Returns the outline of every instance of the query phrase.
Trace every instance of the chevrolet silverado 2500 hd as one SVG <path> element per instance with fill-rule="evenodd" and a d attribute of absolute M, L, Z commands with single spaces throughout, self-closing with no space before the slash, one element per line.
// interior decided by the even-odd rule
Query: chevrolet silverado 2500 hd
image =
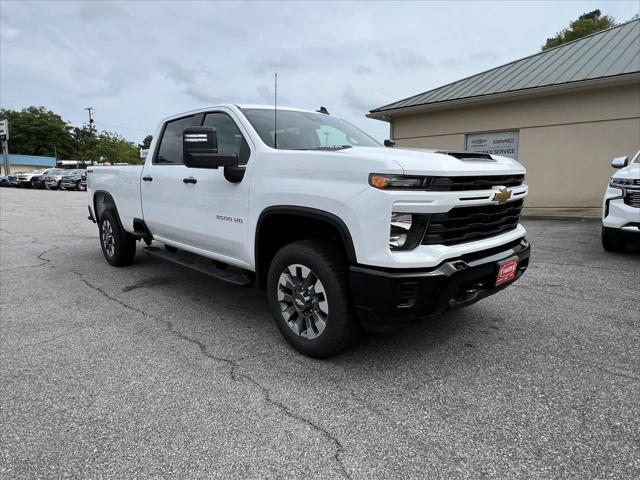
<path fill-rule="evenodd" d="M 518 219 L 528 188 L 523 182 L 525 169 L 513 159 L 478 153 L 387 148 L 343 120 L 325 113 L 272 107 L 225 105 L 172 116 L 159 125 L 144 166 L 94 166 L 87 169 L 89 218 L 97 223 L 104 258 L 114 266 L 128 265 L 134 261 L 137 239 L 146 242 L 145 252 L 244 287 L 254 282 L 266 288 L 276 324 L 286 339 L 298 352 L 317 357 L 332 355 L 348 345 L 361 324 L 367 329 L 380 329 L 440 313 L 452 307 L 468 305 L 502 289 L 520 277 L 528 266 L 530 247 Z"/>
<path fill-rule="evenodd" d="M 613 175 L 604 196 L 602 216 L 602 243 L 605 250 L 615 252 L 624 251 L 628 243 L 640 242 L 640 150 L 629 163 L 627 157 L 617 157 L 612 162 L 612 166 L 620 170 Z"/>

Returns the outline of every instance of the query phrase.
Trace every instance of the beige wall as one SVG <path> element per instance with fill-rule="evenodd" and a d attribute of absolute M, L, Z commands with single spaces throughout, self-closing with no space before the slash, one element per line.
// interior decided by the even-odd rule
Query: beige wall
<path fill-rule="evenodd" d="M 587 208 L 600 206 L 605 186 L 614 170 L 609 166 L 613 157 L 624 155 L 631 156 L 640 149 L 640 83 L 625 85 L 495 103 L 428 112 L 392 118 L 394 137 L 398 146 L 451 149 L 465 149 L 465 133 L 501 130 L 520 130 L 518 160 L 527 167 L 527 182 L 530 186 L 530 195 L 526 203 L 528 207 L 556 207 Z"/>

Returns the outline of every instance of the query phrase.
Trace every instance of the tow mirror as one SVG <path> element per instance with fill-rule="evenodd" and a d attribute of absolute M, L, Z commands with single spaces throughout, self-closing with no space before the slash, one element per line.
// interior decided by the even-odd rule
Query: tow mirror
<path fill-rule="evenodd" d="M 188 127 L 183 130 L 183 161 L 185 166 L 191 168 L 203 168 L 216 169 L 220 167 L 237 167 L 238 163 L 238 157 L 234 154 L 222 154 L 218 152 L 218 146 L 216 129 L 213 127 L 204 127 Z"/>
<path fill-rule="evenodd" d="M 612 167 L 617 169 L 626 167 L 628 162 L 628 157 L 626 156 L 622 156 L 624 157 L 617 157 L 613 159 L 612 164 L 611 162 Z"/>

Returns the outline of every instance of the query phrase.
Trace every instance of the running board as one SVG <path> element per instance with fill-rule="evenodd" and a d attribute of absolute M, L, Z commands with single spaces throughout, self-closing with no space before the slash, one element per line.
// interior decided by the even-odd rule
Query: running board
<path fill-rule="evenodd" d="M 162 248 L 151 246 L 143 248 L 146 254 L 166 260 L 183 266 L 234 285 L 242 287 L 247 287 L 253 284 L 253 278 L 247 273 L 242 270 L 231 266 L 223 267 L 219 267 L 211 260 L 201 256 L 182 251 L 176 253 L 172 253 Z"/>

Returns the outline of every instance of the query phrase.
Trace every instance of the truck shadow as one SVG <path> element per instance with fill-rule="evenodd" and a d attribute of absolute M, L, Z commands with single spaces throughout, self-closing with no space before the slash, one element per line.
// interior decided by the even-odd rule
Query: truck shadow
<path fill-rule="evenodd" d="M 146 270 L 145 275 L 134 283 L 130 281 L 121 287 L 123 292 L 139 295 L 158 296 L 153 292 L 163 291 L 172 296 L 172 301 L 166 313 L 170 316 L 175 304 L 179 304 L 182 310 L 181 327 L 187 330 L 200 332 L 198 339 L 214 348 L 216 344 L 227 342 L 225 349 L 233 350 L 250 345 L 263 351 L 272 350 L 284 350 L 306 359 L 288 346 L 273 321 L 265 291 L 258 288 L 239 288 L 178 266 L 168 265 L 161 260 L 140 255 L 138 268 Z M 425 356 L 435 349 L 442 349 L 443 344 L 450 351 L 473 348 L 478 336 L 495 335 L 499 329 L 495 320 L 478 315 L 479 311 L 473 306 L 464 309 L 457 309 L 438 317 L 428 317 L 417 323 L 399 327 L 392 331 L 381 333 L 364 332 L 352 347 L 340 355 L 324 361 L 334 363 L 370 362 L 375 359 L 376 363 L 387 364 L 390 357 L 396 362 L 406 356 L 407 363 L 417 355 Z M 241 345 L 232 346 L 241 334 L 245 337 Z M 244 355 L 251 352 L 240 352 Z"/>

